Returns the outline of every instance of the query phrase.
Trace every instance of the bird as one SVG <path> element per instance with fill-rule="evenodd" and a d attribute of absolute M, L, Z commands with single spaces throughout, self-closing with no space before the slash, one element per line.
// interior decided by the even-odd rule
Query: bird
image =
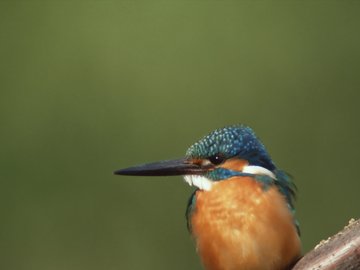
<path fill-rule="evenodd" d="M 209 270 L 281 270 L 290 269 L 301 258 L 301 246 L 299 225 L 295 217 L 294 201 L 296 193 L 296 187 L 291 178 L 285 171 L 278 169 L 268 153 L 264 145 L 249 126 L 238 124 L 216 129 L 189 147 L 184 158 L 148 163 L 114 171 L 115 175 L 147 176 L 169 176 L 182 175 L 186 183 L 196 188 L 188 202 L 186 212 L 187 226 L 193 238 L 204 269 Z"/>

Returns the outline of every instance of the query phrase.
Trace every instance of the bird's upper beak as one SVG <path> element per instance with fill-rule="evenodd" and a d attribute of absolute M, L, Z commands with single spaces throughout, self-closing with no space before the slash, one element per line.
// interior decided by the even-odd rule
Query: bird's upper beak
<path fill-rule="evenodd" d="M 115 171 L 114 174 L 119 175 L 147 176 L 160 176 L 183 175 L 201 175 L 205 173 L 210 169 L 209 165 L 203 165 L 202 163 L 192 159 L 186 158 L 181 159 L 162 161 L 151 163 L 144 164 L 126 168 Z"/>

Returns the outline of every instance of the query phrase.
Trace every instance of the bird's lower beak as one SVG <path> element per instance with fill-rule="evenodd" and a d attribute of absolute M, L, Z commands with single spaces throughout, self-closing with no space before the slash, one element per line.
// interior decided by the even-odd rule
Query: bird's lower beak
<path fill-rule="evenodd" d="M 119 175 L 147 176 L 160 176 L 183 175 L 199 175 L 203 174 L 209 170 L 209 167 L 203 165 L 195 163 L 192 159 L 183 158 L 183 159 L 163 161 L 145 164 L 140 165 L 118 170 L 113 173 Z"/>

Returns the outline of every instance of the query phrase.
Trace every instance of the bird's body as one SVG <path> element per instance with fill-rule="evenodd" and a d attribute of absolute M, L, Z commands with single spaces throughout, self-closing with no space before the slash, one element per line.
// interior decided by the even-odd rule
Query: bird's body
<path fill-rule="evenodd" d="M 227 180 L 215 183 L 210 191 L 197 191 L 194 196 L 195 204 L 190 217 L 192 233 L 195 239 L 198 251 L 205 268 L 209 270 L 227 270 L 250 269 L 255 270 L 286 269 L 300 254 L 300 241 L 293 221 L 293 217 L 283 197 L 275 186 L 264 189 L 262 183 L 249 176 L 242 177 L 238 176 Z"/>
<path fill-rule="evenodd" d="M 115 174 L 130 175 L 156 175 L 160 176 L 169 175 L 184 175 L 186 183 L 198 187 L 189 201 L 186 213 L 189 230 L 195 240 L 198 253 L 206 270 L 286 270 L 299 259 L 301 252 L 301 247 L 296 220 L 293 215 L 294 211 L 293 205 L 294 187 L 289 177 L 282 171 L 277 169 L 261 142 L 257 138 L 251 129 L 242 125 L 238 125 L 216 130 L 193 145 L 189 148 L 184 159 L 147 164 L 120 170 Z"/>

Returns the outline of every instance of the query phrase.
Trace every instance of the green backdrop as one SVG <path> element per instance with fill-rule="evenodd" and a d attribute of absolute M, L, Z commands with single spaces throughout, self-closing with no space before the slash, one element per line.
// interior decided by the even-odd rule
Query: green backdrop
<path fill-rule="evenodd" d="M 192 241 L 187 231 L 184 214 L 187 200 L 193 190 L 178 177 L 154 178 L 135 178 L 112 176 L 112 170 L 143 162 L 181 157 L 189 145 L 212 130 L 229 124 L 242 123 L 250 125 L 264 142 L 277 165 L 292 174 L 298 187 L 297 216 L 301 224 L 304 251 L 342 228 L 351 217 L 359 217 L 360 183 L 358 175 L 360 123 L 360 63 L 360 5 L 358 1 L 228 1 L 92 1 L 82 2 L 66 1 L 10 2 L 1 1 L 0 6 L 0 118 L 1 127 L 0 212 L 0 268 L 10 270 L 175 269 L 201 269 Z"/>

